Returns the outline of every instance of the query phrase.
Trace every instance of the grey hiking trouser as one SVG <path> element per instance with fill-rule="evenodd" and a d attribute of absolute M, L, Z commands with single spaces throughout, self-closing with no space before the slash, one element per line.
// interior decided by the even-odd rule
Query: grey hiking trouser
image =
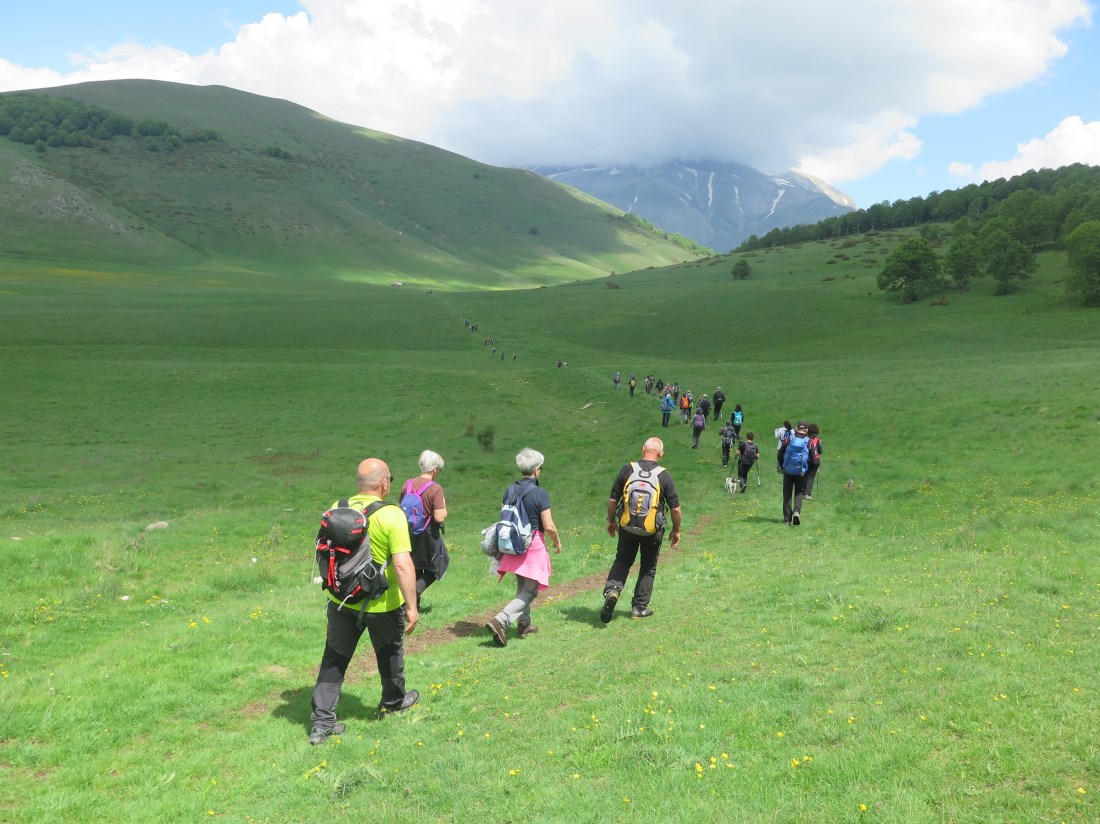
<path fill-rule="evenodd" d="M 514 623 L 529 624 L 531 620 L 530 613 L 531 604 L 538 594 L 538 581 L 516 574 L 517 588 L 515 598 L 511 601 L 495 616 L 497 621 L 505 628 Z"/>

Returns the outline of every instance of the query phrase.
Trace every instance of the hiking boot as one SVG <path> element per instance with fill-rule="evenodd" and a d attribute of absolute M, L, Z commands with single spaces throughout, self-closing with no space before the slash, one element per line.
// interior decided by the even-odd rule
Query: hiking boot
<path fill-rule="evenodd" d="M 617 591 L 611 591 L 605 594 L 605 601 L 600 613 L 600 618 L 603 623 L 609 623 L 612 619 L 614 612 L 620 593 Z"/>
<path fill-rule="evenodd" d="M 632 607 L 631 612 L 631 618 L 636 619 L 651 617 L 654 613 L 652 609 L 648 606 L 643 608 Z"/>
<path fill-rule="evenodd" d="M 505 627 L 494 617 L 487 622 L 485 626 L 493 633 L 498 646 L 503 647 L 507 646 L 507 637 Z"/>
<path fill-rule="evenodd" d="M 793 513 L 791 522 L 792 526 L 800 526 L 800 512 L 796 510 Z"/>
<path fill-rule="evenodd" d="M 525 623 L 517 623 L 517 634 L 519 638 L 524 638 L 529 635 L 535 634 L 539 631 L 539 627 L 529 622 Z"/>
<path fill-rule="evenodd" d="M 810 495 L 805 495 L 804 498 L 804 500 L 813 500 L 812 496 Z"/>
<path fill-rule="evenodd" d="M 330 728 L 313 727 L 309 736 L 309 744 L 315 746 L 324 742 L 328 737 L 343 734 L 346 729 L 346 725 L 342 723 L 336 723 Z"/>
<path fill-rule="evenodd" d="M 377 709 L 377 717 L 380 719 L 390 715 L 403 712 L 415 705 L 419 701 L 420 695 L 417 690 L 410 690 L 406 692 L 401 704 L 397 707 L 390 709 L 383 706 L 379 705 Z"/>

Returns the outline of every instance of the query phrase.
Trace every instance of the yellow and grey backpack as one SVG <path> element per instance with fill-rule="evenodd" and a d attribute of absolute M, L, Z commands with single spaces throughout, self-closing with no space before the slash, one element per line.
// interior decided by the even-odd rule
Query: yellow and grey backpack
<path fill-rule="evenodd" d="M 619 527 L 629 533 L 640 535 L 655 535 L 663 526 L 664 519 L 661 510 L 659 474 L 664 471 L 663 467 L 657 466 L 651 470 L 643 468 L 639 462 L 632 462 L 630 475 L 624 485 L 623 494 L 619 504 L 618 519 Z"/>

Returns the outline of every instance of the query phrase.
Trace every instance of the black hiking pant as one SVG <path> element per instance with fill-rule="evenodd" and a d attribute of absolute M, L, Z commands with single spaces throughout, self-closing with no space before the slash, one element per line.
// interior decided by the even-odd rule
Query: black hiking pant
<path fill-rule="evenodd" d="M 812 493 L 814 482 L 820 465 L 813 465 L 811 464 L 808 469 L 805 479 L 804 494 L 807 497 L 812 497 Z"/>
<path fill-rule="evenodd" d="M 660 547 L 663 540 L 663 528 L 652 536 L 635 535 L 619 528 L 616 555 L 608 575 L 604 588 L 604 595 L 611 591 L 622 592 L 631 568 L 640 553 L 641 558 L 637 580 L 632 599 L 632 606 L 641 610 L 649 605 L 652 595 Z"/>
<path fill-rule="evenodd" d="M 792 475 L 788 473 L 783 473 L 783 507 L 784 523 L 791 524 L 793 512 L 801 510 L 805 491 L 806 475 Z"/>
<path fill-rule="evenodd" d="M 747 486 L 747 478 L 751 470 L 753 465 L 752 463 L 748 463 L 738 462 L 738 481 L 742 490 L 744 490 Z"/>
<path fill-rule="evenodd" d="M 387 612 L 377 613 L 366 613 L 363 628 L 358 627 L 359 611 L 338 605 L 330 600 L 327 606 L 327 620 L 326 643 L 312 698 L 312 727 L 326 730 L 331 729 L 336 721 L 336 708 L 346 672 L 364 630 L 368 633 L 375 653 L 382 693 L 379 709 L 398 710 L 405 697 L 403 636 L 405 624 L 404 607 Z"/>

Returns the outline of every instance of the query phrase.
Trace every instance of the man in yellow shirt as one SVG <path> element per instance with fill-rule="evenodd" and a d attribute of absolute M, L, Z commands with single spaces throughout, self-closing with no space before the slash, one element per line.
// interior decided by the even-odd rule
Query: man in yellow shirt
<path fill-rule="evenodd" d="M 328 592 L 326 643 L 313 694 L 310 745 L 318 745 L 330 736 L 342 734 L 347 726 L 337 722 L 335 712 L 345 674 L 364 629 L 368 632 L 375 653 L 382 690 L 378 711 L 380 716 L 409 709 L 420 699 L 417 690 L 405 690 L 403 636 L 412 632 L 419 618 L 416 602 L 415 575 L 406 517 L 398 505 L 378 507 L 369 518 L 368 529 L 374 561 L 388 564 L 385 572 L 390 586 L 380 598 L 352 605 L 344 604 Z M 357 471 L 358 494 L 348 500 L 348 506 L 363 510 L 371 504 L 386 499 L 394 480 L 387 465 L 379 459 L 371 458 L 361 462 Z M 360 610 L 365 610 L 363 627 L 359 627 Z"/>

